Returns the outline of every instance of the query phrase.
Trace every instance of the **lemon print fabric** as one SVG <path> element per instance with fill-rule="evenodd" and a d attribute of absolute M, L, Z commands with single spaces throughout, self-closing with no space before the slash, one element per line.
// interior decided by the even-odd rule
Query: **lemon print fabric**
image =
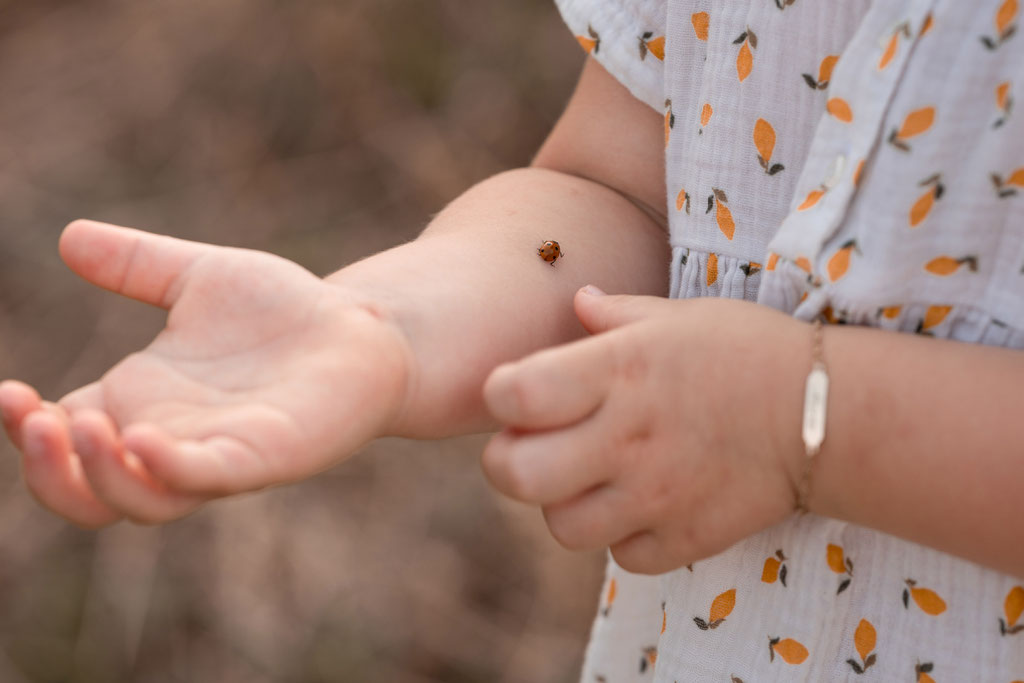
<path fill-rule="evenodd" d="M 765 583 L 775 583 L 777 580 L 782 586 L 786 586 L 786 581 L 788 573 L 787 559 L 780 548 L 774 555 L 765 559 L 760 580 Z"/>
<path fill-rule="evenodd" d="M 755 123 L 753 134 L 754 143 L 758 153 L 757 158 L 761 167 L 767 175 L 771 176 L 784 170 L 784 165 L 780 163 L 772 163 L 772 155 L 775 149 L 776 137 L 775 130 L 769 122 L 760 117 Z"/>
<path fill-rule="evenodd" d="M 649 54 L 660 61 L 664 61 L 665 39 L 664 35 L 655 37 L 652 31 L 648 31 L 643 33 L 639 40 L 639 50 L 641 59 L 645 59 Z"/>
<path fill-rule="evenodd" d="M 999 619 L 1000 633 L 1003 635 L 1015 635 L 1024 631 L 1024 623 L 1019 623 L 1022 613 L 1024 613 L 1024 586 L 1018 585 L 1010 589 L 1006 596 L 1004 603 L 1004 614 Z"/>
<path fill-rule="evenodd" d="M 576 38 L 578 42 L 585 52 L 589 54 L 598 53 L 600 48 L 600 36 L 598 33 L 592 26 L 588 25 L 586 35 L 577 35 Z"/>
<path fill-rule="evenodd" d="M 792 638 L 769 637 L 769 658 L 773 663 L 778 656 L 779 660 L 791 665 L 799 665 L 804 663 L 807 659 L 809 655 L 808 649 L 800 642 Z"/>
<path fill-rule="evenodd" d="M 715 221 L 719 229 L 726 239 L 732 240 L 735 233 L 735 223 L 733 219 L 732 213 L 728 205 L 728 197 L 723 189 L 713 188 L 712 194 L 708 196 L 707 203 L 707 209 L 705 213 L 710 213 L 714 208 L 714 213 Z"/>
<path fill-rule="evenodd" d="M 888 138 L 889 143 L 902 151 L 909 152 L 911 148 L 909 140 L 926 132 L 932 127 L 935 119 L 935 106 L 926 106 L 908 113 L 899 128 L 893 128 Z"/>
<path fill-rule="evenodd" d="M 828 544 L 826 551 L 826 561 L 830 570 L 839 576 L 836 593 L 839 594 L 848 589 L 852 581 L 853 573 L 853 562 L 851 558 L 844 556 L 844 552 L 841 546 L 833 544 Z"/>
<path fill-rule="evenodd" d="M 903 601 L 904 607 L 909 609 L 911 601 L 924 613 L 931 616 L 938 616 L 945 612 L 947 608 L 946 602 L 932 589 L 918 586 L 914 579 L 909 578 L 905 580 L 906 586 L 903 591 Z"/>
<path fill-rule="evenodd" d="M 757 302 L 807 322 L 868 326 L 900 334 L 1024 349 L 1024 118 L 1020 110 L 1024 41 L 1019 0 L 890 2 L 795 0 L 555 0 L 570 29 L 564 40 L 577 58 L 596 61 L 652 112 L 654 153 L 664 161 L 665 206 L 651 206 L 667 223 L 669 295 L 674 298 L 725 297 Z M 725 550 L 654 578 L 614 570 L 596 597 L 594 630 L 579 679 L 588 683 L 666 683 L 707 680 L 748 683 L 770 680 L 955 681 L 980 680 L 1007 683 L 1024 679 L 1019 666 L 1024 638 L 1024 585 L 1020 580 L 891 536 L 836 520 L 809 515 L 785 520 Z M 624 135 L 595 143 L 624 164 L 634 152 Z M 766 388 L 763 401 L 779 400 L 782 388 Z M 750 330 L 749 344 L 760 344 L 758 331 Z M 601 102 L 591 102 L 591 114 L 600 115 Z M 721 515 L 731 507 L 718 500 Z"/>
<path fill-rule="evenodd" d="M 699 629 L 703 630 L 716 629 L 723 624 L 736 605 L 736 589 L 730 589 L 716 596 L 712 602 L 706 620 L 700 616 L 693 617 L 693 621 Z"/>
<path fill-rule="evenodd" d="M 877 631 L 871 622 L 866 619 L 861 619 L 854 634 L 854 645 L 858 657 L 845 660 L 856 674 L 862 674 L 868 671 L 877 661 L 877 654 L 874 650 L 877 642 Z"/>
<path fill-rule="evenodd" d="M 706 12 L 697 12 L 691 15 L 691 22 L 697 39 L 701 41 L 707 41 L 709 33 L 709 14 Z"/>
<path fill-rule="evenodd" d="M 926 188 L 924 192 L 916 199 L 909 212 L 908 220 L 910 227 L 914 228 L 919 226 L 928 216 L 937 200 L 941 199 L 944 193 L 944 187 L 941 181 L 941 174 L 935 174 L 919 182 L 920 186 Z"/>
<path fill-rule="evenodd" d="M 836 119 L 844 123 L 851 123 L 854 119 L 853 110 L 847 100 L 841 97 L 833 97 L 828 100 L 826 104 L 827 111 Z"/>
<path fill-rule="evenodd" d="M 824 90 L 828 88 L 830 81 L 833 68 L 838 60 L 839 56 L 834 54 L 830 54 L 825 56 L 821 61 L 817 73 L 817 77 L 807 73 L 802 74 L 804 80 L 811 89 L 818 90 Z"/>
<path fill-rule="evenodd" d="M 732 43 L 740 45 L 736 60 L 736 71 L 738 79 L 741 82 L 747 79 L 750 75 L 753 69 L 754 53 L 752 51 L 757 49 L 758 40 L 756 34 L 747 27 Z"/>

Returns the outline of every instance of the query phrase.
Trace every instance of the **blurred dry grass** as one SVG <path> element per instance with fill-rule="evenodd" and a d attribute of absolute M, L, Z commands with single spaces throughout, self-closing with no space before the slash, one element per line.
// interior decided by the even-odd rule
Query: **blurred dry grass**
<path fill-rule="evenodd" d="M 51 398 L 85 382 L 149 339 L 161 324 L 161 314 L 90 289 L 63 268 L 56 254 L 56 236 L 69 219 L 86 216 L 194 239 L 271 250 L 323 274 L 363 256 L 414 237 L 428 217 L 475 180 L 527 161 L 562 108 L 583 58 L 547 0 L 0 0 L 0 376 L 29 380 Z M 306 483 L 220 503 L 174 525 L 152 529 L 121 525 L 99 533 L 77 531 L 37 508 L 21 485 L 15 452 L 0 446 L 0 682 L 284 682 L 502 683 L 574 681 L 600 581 L 601 557 L 563 552 L 547 536 L 538 512 L 505 502 L 487 490 L 476 462 L 481 436 L 433 443 L 384 440 L 350 461 Z"/>

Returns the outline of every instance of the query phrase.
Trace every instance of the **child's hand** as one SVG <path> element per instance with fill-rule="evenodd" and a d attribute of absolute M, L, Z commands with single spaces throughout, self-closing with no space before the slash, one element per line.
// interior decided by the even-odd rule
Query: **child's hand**
<path fill-rule="evenodd" d="M 74 392 L 55 404 L 41 402 L 35 390 L 17 381 L 0 384 L 0 410 L 10 439 L 24 452 L 24 471 L 29 488 L 44 505 L 81 526 L 95 527 L 124 517 L 143 522 L 162 522 L 188 513 L 206 499 L 294 480 L 324 469 L 388 429 L 402 403 L 410 365 L 408 349 L 399 329 L 345 292 L 287 260 L 259 252 L 218 247 L 83 221 L 70 225 L 61 238 L 61 254 L 70 267 L 88 281 L 121 294 L 171 310 L 166 327 L 146 349 L 123 360 L 98 381 Z"/>
<path fill-rule="evenodd" d="M 590 295 L 584 288 L 575 299 L 577 314 L 593 337 L 539 353 L 495 370 L 485 385 L 485 399 L 494 416 L 509 427 L 491 440 L 482 458 L 485 472 L 497 488 L 516 499 L 541 505 L 551 532 L 560 543 L 575 550 L 610 546 L 614 558 L 628 571 L 659 573 L 711 555 L 789 515 L 795 506 L 795 482 L 801 470 L 800 412 L 812 336 L 807 326 L 768 308 L 733 300 L 672 301 L 658 298 Z"/>

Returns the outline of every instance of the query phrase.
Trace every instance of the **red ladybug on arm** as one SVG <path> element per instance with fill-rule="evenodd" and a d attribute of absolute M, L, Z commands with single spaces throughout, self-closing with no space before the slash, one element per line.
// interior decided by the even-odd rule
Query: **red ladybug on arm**
<path fill-rule="evenodd" d="M 556 241 L 548 240 L 550 241 L 545 241 L 541 247 L 537 249 L 537 252 L 541 258 L 552 266 L 558 258 L 564 256 L 564 254 L 561 250 L 559 243 Z"/>

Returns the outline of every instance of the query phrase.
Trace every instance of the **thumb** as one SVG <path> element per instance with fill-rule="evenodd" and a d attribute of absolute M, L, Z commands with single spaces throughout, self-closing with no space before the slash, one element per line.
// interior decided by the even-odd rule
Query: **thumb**
<path fill-rule="evenodd" d="M 179 278 L 201 255 L 216 247 L 92 221 L 78 220 L 68 225 L 60 236 L 59 249 L 62 258 L 70 269 L 88 282 L 121 295 L 168 309 L 174 302 L 180 287 Z"/>
<path fill-rule="evenodd" d="M 652 316 L 664 311 L 665 306 L 672 304 L 669 300 L 660 297 L 628 295 L 608 295 L 593 285 L 587 285 L 578 291 L 574 300 L 575 311 L 580 321 L 589 333 L 596 334 L 629 324 Z"/>

